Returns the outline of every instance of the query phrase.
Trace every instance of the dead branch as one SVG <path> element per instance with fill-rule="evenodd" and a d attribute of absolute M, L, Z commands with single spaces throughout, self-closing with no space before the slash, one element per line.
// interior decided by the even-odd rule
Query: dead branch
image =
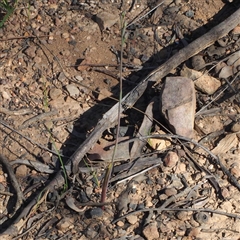
<path fill-rule="evenodd" d="M 135 103 L 142 95 L 147 87 L 148 81 L 156 81 L 156 84 L 160 82 L 162 78 L 166 76 L 172 69 L 174 69 L 182 63 L 198 53 L 212 44 L 217 40 L 227 34 L 235 27 L 240 23 L 240 9 L 239 9 L 224 21 L 215 27 L 207 33 L 194 41 L 184 48 L 155 70 L 152 72 L 145 78 L 132 90 L 123 98 L 122 102 L 114 105 L 109 111 L 104 114 L 102 119 L 98 123 L 94 131 L 90 135 L 76 151 L 69 160 L 66 165 L 66 170 L 68 174 L 76 174 L 78 171 L 78 166 L 80 162 L 84 156 L 97 141 L 101 136 L 104 130 L 115 124 L 118 116 L 118 108 L 121 103 L 121 112 L 127 109 L 132 107 Z M 22 227 L 21 220 L 25 218 L 31 209 L 39 200 L 37 195 L 35 199 L 30 202 L 19 216 L 14 222 L 14 224 L 8 227 L 3 234 L 0 235 L 2 239 L 3 238 L 15 236 L 18 234 L 18 230 Z M 52 181 L 45 187 L 42 193 L 45 192 L 52 191 L 61 187 L 64 185 L 64 177 L 61 170 L 56 175 Z"/>
<path fill-rule="evenodd" d="M 6 169 L 9 175 L 10 180 L 13 187 L 16 193 L 17 197 L 16 203 L 14 211 L 14 213 L 19 209 L 25 199 L 23 194 L 21 190 L 18 182 L 14 173 L 12 166 L 9 162 L 4 156 L 0 154 L 0 162 Z"/>

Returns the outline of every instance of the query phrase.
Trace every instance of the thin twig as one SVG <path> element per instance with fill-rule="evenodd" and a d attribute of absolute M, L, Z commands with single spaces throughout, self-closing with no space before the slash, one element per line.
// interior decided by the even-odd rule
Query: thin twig
<path fill-rule="evenodd" d="M 119 221 L 126 218 L 127 217 L 134 214 L 144 212 L 151 212 L 155 211 L 159 213 L 165 211 L 188 211 L 205 212 L 209 212 L 221 215 L 225 215 L 225 216 L 233 218 L 240 219 L 240 215 L 231 213 L 228 213 L 223 211 L 215 210 L 207 208 L 199 208 L 201 209 L 193 208 L 163 208 L 159 207 L 161 208 L 146 208 L 131 212 L 122 216 L 117 219 L 115 219 L 112 223 L 114 224 Z"/>
<path fill-rule="evenodd" d="M 189 142 L 190 142 L 197 146 L 201 148 L 209 154 L 216 162 L 220 167 L 223 172 L 223 173 L 227 175 L 231 183 L 240 191 L 240 185 L 235 177 L 230 172 L 222 163 L 219 158 L 215 155 L 209 150 L 204 146 L 189 138 L 177 135 L 169 134 L 160 134 L 156 135 L 152 135 L 141 137 L 138 138 L 140 139 L 157 138 L 165 138 L 169 137 L 183 140 Z"/>
<path fill-rule="evenodd" d="M 52 154 L 57 155 L 59 155 L 54 151 L 53 151 L 50 149 L 49 149 L 46 147 L 34 141 L 28 137 L 24 135 L 15 129 L 11 127 L 11 126 L 4 122 L 5 121 L 0 120 L 0 124 L 7 128 L 16 133 L 33 144 L 34 145 L 38 146 L 40 148 L 52 153 Z M 63 156 L 62 154 L 61 156 Z"/>
<path fill-rule="evenodd" d="M 104 203 L 105 202 L 106 194 L 109 182 L 112 172 L 115 156 L 116 156 L 119 139 L 120 128 L 121 110 L 121 106 L 119 103 L 118 110 L 117 128 L 116 131 L 116 141 L 114 146 L 112 158 L 111 162 L 108 167 L 104 180 L 102 189 L 101 202 L 102 203 Z M 123 69 L 123 54 L 125 38 L 126 23 L 125 20 L 125 13 L 122 13 L 121 18 L 121 42 L 120 61 L 120 72 L 119 89 L 120 87 L 119 94 L 119 102 L 123 101 L 122 100 L 122 87 L 123 77 L 122 73 Z"/>
<path fill-rule="evenodd" d="M 116 184 L 119 184 L 124 182 L 128 180 L 130 180 L 135 177 L 148 171 L 156 167 L 161 165 L 161 163 L 159 163 L 154 165 L 150 167 L 148 167 L 148 168 L 143 170 L 128 177 L 117 182 Z"/>
<path fill-rule="evenodd" d="M 161 0 L 157 5 L 145 14 L 142 16 L 134 20 L 127 25 L 127 28 L 132 25 L 138 21 L 142 19 L 148 15 L 157 8 L 163 4 L 165 0 Z"/>
<path fill-rule="evenodd" d="M 22 123 L 20 127 L 19 126 L 18 130 L 22 130 L 22 129 L 26 128 L 35 122 L 40 121 L 38 120 L 43 120 L 48 117 L 50 117 L 57 114 L 58 112 L 55 108 L 54 110 L 47 112 L 42 113 L 36 116 L 30 118 Z"/>
<path fill-rule="evenodd" d="M 31 109 L 26 109 L 10 110 L 9 109 L 2 107 L 0 107 L 0 113 L 3 113 L 7 115 L 13 115 L 17 116 L 29 114 L 33 112 Z"/>
<path fill-rule="evenodd" d="M 17 197 L 16 205 L 15 206 L 14 213 L 19 209 L 25 199 L 25 198 L 21 190 L 18 182 L 15 175 L 12 167 L 8 160 L 2 155 L 0 153 L 0 162 L 6 169 L 9 175 L 9 177 L 11 181 L 13 187 L 16 193 Z"/>

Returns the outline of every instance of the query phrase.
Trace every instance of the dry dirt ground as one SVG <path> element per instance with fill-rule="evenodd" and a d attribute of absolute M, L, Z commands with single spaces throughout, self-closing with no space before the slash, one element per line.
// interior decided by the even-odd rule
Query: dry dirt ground
<path fill-rule="evenodd" d="M 181 76 L 185 67 L 208 73 L 218 84 L 210 94 L 200 86 L 196 87 L 196 108 L 194 132 L 194 140 L 212 152 L 208 152 L 191 142 L 171 138 L 145 141 L 135 152 L 134 158 L 129 154 L 130 143 L 119 145 L 108 189 L 104 207 L 100 204 L 103 180 L 113 152 L 107 145 L 115 143 L 116 125 L 108 128 L 80 161 L 78 173 L 66 175 L 66 182 L 50 192 L 41 192 L 60 170 L 64 175 L 63 166 L 94 130 L 99 120 L 116 102 L 119 97 L 121 34 L 120 15 L 127 25 L 123 43 L 123 94 L 129 92 L 144 77 L 190 43 L 230 16 L 239 6 L 239 1 L 207 0 L 165 0 L 160 7 L 153 9 L 161 1 L 147 0 L 137 1 L 103 0 L 99 1 L 81 0 L 42 0 L 38 1 L 22 0 L 17 3 L 15 11 L 0 30 L 0 153 L 9 164 L 1 158 L 0 181 L 0 239 L 125 239 L 129 240 L 152 239 L 220 239 L 229 240 L 240 239 L 240 194 L 237 181 L 240 177 L 239 106 L 240 25 L 196 56 L 184 62 L 179 59 L 179 66 L 171 71 L 167 76 Z M 127 139 L 138 135 L 147 106 L 154 99 L 153 115 L 154 120 L 144 134 L 166 134 L 168 126 L 160 113 L 160 94 L 165 78 L 157 86 L 151 84 L 132 109 L 128 109 L 121 116 L 120 134 Z M 18 196 L 11 175 L 17 176 Z M 35 199 L 35 203 L 31 208 L 25 209 Z"/>

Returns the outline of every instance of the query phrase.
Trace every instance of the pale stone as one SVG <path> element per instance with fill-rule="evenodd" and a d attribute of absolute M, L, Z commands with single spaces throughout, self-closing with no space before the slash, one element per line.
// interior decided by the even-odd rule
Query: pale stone
<path fill-rule="evenodd" d="M 159 239 L 159 234 L 158 229 L 156 225 L 156 223 L 151 223 L 147 225 L 143 230 L 143 234 L 147 240 Z"/>
<path fill-rule="evenodd" d="M 185 67 L 181 72 L 181 76 L 187 77 L 193 80 L 196 87 L 198 89 L 204 93 L 211 95 L 221 86 L 221 82 L 217 79 L 201 72 Z"/>
<path fill-rule="evenodd" d="M 170 128 L 174 133 L 190 138 L 194 138 L 194 121 L 196 105 L 196 99 L 194 85 L 193 81 L 191 79 L 183 77 L 167 77 L 161 96 L 161 110 Z"/>
<path fill-rule="evenodd" d="M 96 16 L 96 21 L 98 24 L 101 31 L 108 29 L 109 29 L 119 20 L 119 16 L 118 14 L 114 14 L 106 12 L 103 11 L 103 12 L 98 13 Z"/>

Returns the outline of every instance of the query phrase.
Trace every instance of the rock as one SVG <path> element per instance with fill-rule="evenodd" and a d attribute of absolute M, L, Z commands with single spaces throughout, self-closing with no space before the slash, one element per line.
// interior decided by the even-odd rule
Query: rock
<path fill-rule="evenodd" d="M 159 196 L 159 200 L 162 201 L 166 200 L 168 197 L 166 194 L 162 194 Z"/>
<path fill-rule="evenodd" d="M 147 207 L 148 208 L 153 206 L 153 202 L 151 197 L 148 197 L 145 202 L 145 207 Z"/>
<path fill-rule="evenodd" d="M 219 73 L 223 67 L 227 66 L 228 65 L 224 62 L 219 61 L 221 62 L 217 63 L 214 69 L 214 73 L 216 74 L 220 74 Z"/>
<path fill-rule="evenodd" d="M 120 221 L 119 220 L 116 224 L 118 225 L 116 226 L 123 227 L 124 226 L 124 222 Z"/>
<path fill-rule="evenodd" d="M 92 196 L 91 195 L 93 192 L 93 188 L 91 187 L 86 187 L 86 193 L 88 196 Z"/>
<path fill-rule="evenodd" d="M 217 56 L 221 56 L 226 54 L 226 48 L 224 47 L 218 47 L 214 45 L 212 45 L 206 50 L 208 55 L 209 57 L 210 55 L 210 57 L 215 55 Z"/>
<path fill-rule="evenodd" d="M 177 194 L 177 190 L 174 188 L 166 188 L 165 190 L 165 194 L 168 196 L 172 196 Z"/>
<path fill-rule="evenodd" d="M 58 98 L 62 95 L 62 90 L 61 90 L 57 88 L 52 88 L 51 90 L 50 88 L 49 95 L 52 100 L 54 100 Z"/>
<path fill-rule="evenodd" d="M 91 218 L 97 218 L 102 217 L 103 213 L 103 210 L 100 208 L 94 208 L 90 210 L 90 214 Z"/>
<path fill-rule="evenodd" d="M 52 154 L 46 151 L 44 151 L 41 155 L 41 157 L 44 163 L 49 164 L 52 162 L 52 158 L 51 160 Z"/>
<path fill-rule="evenodd" d="M 80 93 L 79 89 L 73 84 L 70 84 L 66 86 L 66 89 L 71 97 L 76 98 L 78 98 Z"/>
<path fill-rule="evenodd" d="M 177 217 L 179 220 L 186 221 L 189 219 L 189 212 L 185 211 L 180 211 L 177 213 Z"/>
<path fill-rule="evenodd" d="M 162 91 L 161 98 L 161 111 L 163 115 L 168 123 L 170 128 L 174 133 L 187 137 L 194 138 L 194 122 L 196 103 L 196 99 L 194 85 L 193 81 L 191 79 L 182 77 L 167 77 Z"/>
<path fill-rule="evenodd" d="M 75 78 L 76 80 L 81 81 L 83 80 L 83 77 L 79 75 L 76 75 Z"/>
<path fill-rule="evenodd" d="M 179 160 L 179 158 L 177 154 L 177 153 L 170 151 L 169 151 L 166 156 L 165 156 L 163 161 L 165 166 L 167 167 L 171 167 L 170 168 L 174 167 Z"/>
<path fill-rule="evenodd" d="M 200 70 L 204 68 L 205 66 L 205 62 L 202 55 L 197 55 L 193 56 L 191 60 L 192 66 L 195 70 Z"/>
<path fill-rule="evenodd" d="M 28 56 L 32 58 L 33 58 L 37 55 L 36 54 L 37 47 L 33 45 L 33 46 L 28 47 L 25 51 L 24 53 Z"/>
<path fill-rule="evenodd" d="M 133 225 L 134 224 L 138 221 L 138 217 L 134 215 L 129 215 L 131 216 L 127 216 L 126 218 L 129 223 Z"/>
<path fill-rule="evenodd" d="M 49 32 L 49 28 L 45 26 L 41 26 L 40 29 L 41 32 L 48 33 Z"/>
<path fill-rule="evenodd" d="M 57 225 L 56 225 L 58 229 L 64 232 L 73 228 L 74 226 L 74 219 L 69 217 L 65 217 L 59 221 Z"/>
<path fill-rule="evenodd" d="M 233 75 L 233 70 L 232 66 L 226 66 L 221 69 L 218 77 L 222 79 L 225 79 Z"/>
<path fill-rule="evenodd" d="M 65 74 L 62 72 L 60 72 L 58 76 L 58 80 L 62 82 L 66 79 Z"/>
<path fill-rule="evenodd" d="M 26 177 L 28 173 L 28 169 L 26 165 L 20 165 L 20 166 L 16 168 L 16 176 L 19 177 Z"/>
<path fill-rule="evenodd" d="M 103 11 L 103 12 L 98 13 L 96 16 L 96 21 L 99 26 L 100 30 L 102 31 L 108 29 L 109 29 L 119 20 L 119 16 L 118 14 L 114 14 Z"/>
<path fill-rule="evenodd" d="M 58 109 L 58 110 L 63 108 L 65 104 L 65 101 L 63 95 L 61 95 L 55 99 L 51 100 L 49 103 L 49 105 L 53 108 Z"/>
<path fill-rule="evenodd" d="M 156 223 L 151 223 L 147 225 L 143 230 L 143 234 L 147 240 L 159 239 L 159 234 L 158 229 L 156 225 Z"/>
<path fill-rule="evenodd" d="M 200 212 L 195 214 L 195 219 L 198 223 L 202 224 L 206 224 L 207 223 L 209 219 L 209 215 L 207 213 L 203 212 Z"/>
<path fill-rule="evenodd" d="M 148 142 L 151 147 L 155 150 L 161 151 L 164 150 L 170 146 L 171 146 L 171 141 L 165 139 L 161 139 L 153 138 L 148 140 L 150 141 Z M 152 135 L 159 134 L 167 134 L 164 131 L 160 130 L 157 131 L 153 133 L 152 134 Z"/>
<path fill-rule="evenodd" d="M 136 65 L 141 65 L 142 63 L 140 59 L 136 58 L 133 59 L 133 64 Z"/>
<path fill-rule="evenodd" d="M 68 36 L 70 36 L 68 32 L 64 32 L 63 34 L 62 32 L 62 38 L 66 39 L 70 37 Z"/>
<path fill-rule="evenodd" d="M 189 10 L 184 14 L 188 17 L 191 18 L 193 18 L 195 13 L 193 12 L 195 11 Z"/>
<path fill-rule="evenodd" d="M 196 87 L 197 88 L 201 91 L 208 94 L 209 95 L 213 94 L 221 85 L 221 82 L 217 79 L 201 72 L 185 67 L 181 72 L 181 76 L 187 77 L 193 80 Z"/>
<path fill-rule="evenodd" d="M 234 133 L 236 133 L 240 131 L 240 123 L 236 122 L 231 128 L 231 131 Z"/>
<path fill-rule="evenodd" d="M 240 50 L 238 51 L 234 52 L 236 53 L 231 54 L 231 55 L 228 60 L 227 63 L 228 66 L 230 66 L 234 64 L 238 59 L 239 61 L 240 55 Z"/>

